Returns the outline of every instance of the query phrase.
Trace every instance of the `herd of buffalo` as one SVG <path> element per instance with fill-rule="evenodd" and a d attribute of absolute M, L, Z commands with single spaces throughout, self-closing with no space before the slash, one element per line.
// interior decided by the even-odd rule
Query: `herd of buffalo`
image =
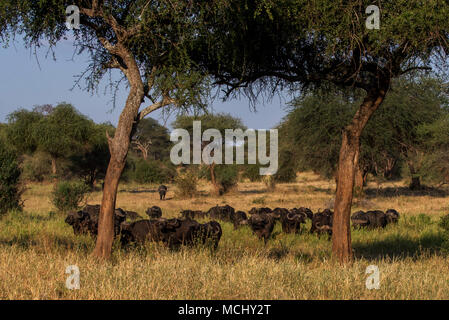
<path fill-rule="evenodd" d="M 268 208 L 252 208 L 249 212 L 249 217 L 244 211 L 237 211 L 229 205 L 217 206 L 211 208 L 206 212 L 202 211 L 182 210 L 179 218 L 164 218 L 160 207 L 154 206 L 145 210 L 150 219 L 143 219 L 138 213 L 131 211 L 126 211 L 120 208 L 115 210 L 114 219 L 114 235 L 120 237 L 121 244 L 124 246 L 130 243 L 143 243 L 147 241 L 163 242 L 171 248 L 182 245 L 209 244 L 217 249 L 222 233 L 222 227 L 216 220 L 233 223 L 234 230 L 246 224 L 256 235 L 266 243 L 271 235 L 276 223 L 279 221 L 282 227 L 282 231 L 286 233 L 301 233 L 301 224 L 305 224 L 307 219 L 311 219 L 311 226 L 310 233 L 324 234 L 332 235 L 333 212 L 329 208 L 314 214 L 310 209 L 304 207 L 291 209 L 279 208 L 272 209 Z M 98 232 L 98 221 L 100 210 L 100 205 L 88 205 L 80 211 L 69 213 L 65 220 L 66 223 L 72 226 L 75 234 L 89 234 L 95 237 Z M 400 214 L 394 209 L 390 209 L 385 212 L 381 211 L 356 212 L 350 217 L 354 228 L 383 228 L 390 223 L 397 223 Z M 194 219 L 213 219 L 203 225 Z M 127 218 L 138 221 L 130 222 L 126 221 Z"/>

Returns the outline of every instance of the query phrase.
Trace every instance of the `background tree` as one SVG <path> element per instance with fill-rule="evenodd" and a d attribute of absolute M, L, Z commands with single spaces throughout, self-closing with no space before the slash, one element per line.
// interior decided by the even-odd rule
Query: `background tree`
<path fill-rule="evenodd" d="M 361 152 L 359 166 L 355 176 L 355 188 L 362 192 L 368 173 L 388 179 L 393 178 L 398 172 L 403 162 L 413 167 L 417 167 L 417 156 L 425 154 L 417 131 L 419 127 L 433 122 L 440 117 L 444 109 L 445 101 L 441 80 L 426 76 L 409 79 L 399 79 L 394 82 L 390 93 L 383 103 L 383 107 L 378 110 L 367 125 L 361 137 Z M 314 171 L 327 178 L 335 178 L 338 160 L 342 128 L 350 122 L 352 115 L 361 101 L 360 91 L 355 95 L 351 95 L 337 88 L 320 89 L 292 102 L 292 109 L 281 126 L 281 153 L 285 151 L 289 153 L 294 150 L 294 158 L 298 167 Z M 420 178 L 411 176 L 413 187 Z"/>
<path fill-rule="evenodd" d="M 32 153 L 37 149 L 38 143 L 34 134 L 35 126 L 43 119 L 43 115 L 36 111 L 29 111 L 24 109 L 20 109 L 13 112 L 7 116 L 8 124 L 6 128 L 6 136 L 9 143 L 14 149 L 18 154 L 28 154 Z"/>
<path fill-rule="evenodd" d="M 21 171 L 18 164 L 17 155 L 13 151 L 0 141 L 0 164 L 1 162 L 0 171 L 0 215 L 6 213 L 11 210 L 22 210 L 22 205 L 21 200 L 20 177 Z"/>
<path fill-rule="evenodd" d="M 146 118 L 141 120 L 137 126 L 136 131 L 132 139 L 132 144 L 133 150 L 142 156 L 146 161 L 150 157 L 154 160 L 163 160 L 169 158 L 171 143 L 168 130 L 167 128 L 159 124 L 157 120 L 150 118 Z"/>
<path fill-rule="evenodd" d="M 393 79 L 416 69 L 429 69 L 441 62 L 445 63 L 449 49 L 449 23 L 446 12 L 449 6 L 445 1 L 426 2 L 380 1 L 381 30 L 368 29 L 366 25 L 367 15 L 365 11 L 372 3 L 368 1 L 315 1 L 303 0 L 287 1 L 262 0 L 249 3 L 245 1 L 233 1 L 218 13 L 203 16 L 209 34 L 199 40 L 203 46 L 210 48 L 206 56 L 198 52 L 197 58 L 205 69 L 215 76 L 216 83 L 225 86 L 228 95 L 240 88 L 252 98 L 269 88 L 273 92 L 289 86 L 293 91 L 305 86 L 311 87 L 331 83 L 343 87 L 364 90 L 364 97 L 349 123 L 342 129 L 342 141 L 339 153 L 333 234 L 333 254 L 341 262 L 352 261 L 350 218 L 355 174 L 360 157 L 360 143 L 363 130 L 371 117 L 385 99 Z"/>
<path fill-rule="evenodd" d="M 51 157 L 52 161 L 52 172 L 55 177 L 57 173 L 57 160 L 63 158 L 67 158 L 72 155 L 82 152 L 84 146 L 87 142 L 91 133 L 90 129 L 92 125 L 91 121 L 81 114 L 70 104 L 60 104 L 48 115 L 43 117 L 33 128 L 33 135 L 34 139 L 37 143 L 38 150 L 48 153 Z"/>
<path fill-rule="evenodd" d="M 205 130 L 212 129 L 216 129 L 220 131 L 222 139 L 221 141 L 213 141 L 215 143 L 221 144 L 222 149 L 223 151 L 221 164 L 217 164 L 214 162 L 208 166 L 208 171 L 206 174 L 213 186 L 216 195 L 221 195 L 234 187 L 238 179 L 238 172 L 237 167 L 234 166 L 224 165 L 225 155 L 225 129 L 238 129 L 247 130 L 240 119 L 234 117 L 229 114 L 220 113 L 218 114 L 206 114 L 198 116 L 192 116 L 184 115 L 178 116 L 176 120 L 171 124 L 173 128 L 185 129 L 189 132 L 191 137 L 193 137 L 193 121 L 201 121 L 201 138 Z M 201 150 L 211 142 L 204 142 L 201 147 Z M 193 150 L 193 141 L 191 141 L 192 147 Z"/>
<path fill-rule="evenodd" d="M 198 27 L 201 21 L 195 18 L 203 3 L 194 1 L 184 2 L 174 1 L 120 0 L 109 1 L 63 0 L 21 1 L 5 0 L 0 3 L 0 36 L 6 44 L 10 38 L 19 34 L 24 36 L 25 43 L 29 46 L 39 46 L 44 38 L 51 47 L 71 32 L 66 27 L 66 8 L 70 5 L 77 5 L 80 10 L 80 29 L 74 31 L 76 53 L 88 52 L 91 63 L 86 73 L 87 88 L 94 91 L 100 80 L 109 71 L 118 69 L 126 82 L 129 94 L 120 116 L 114 137 L 109 137 L 108 142 L 111 156 L 106 175 L 99 220 L 99 229 L 94 255 L 103 258 L 109 258 L 112 250 L 113 234 L 113 214 L 115 207 L 118 184 L 125 165 L 132 136 L 139 121 L 155 110 L 171 105 L 179 107 L 203 106 L 204 90 L 207 83 L 203 82 L 204 77 L 196 71 L 187 51 L 191 47 L 193 38 L 200 36 L 201 31 Z M 150 101 L 145 108 L 140 109 L 146 98 Z"/>
<path fill-rule="evenodd" d="M 73 173 L 85 181 L 86 184 L 93 188 L 98 179 L 104 179 L 109 161 L 110 157 L 108 143 L 105 132 L 109 132 L 112 136 L 115 129 L 112 125 L 107 123 L 101 124 L 96 124 L 91 121 L 89 131 L 88 138 L 81 151 L 74 154 L 70 157 L 70 163 L 71 161 L 70 169 Z"/>

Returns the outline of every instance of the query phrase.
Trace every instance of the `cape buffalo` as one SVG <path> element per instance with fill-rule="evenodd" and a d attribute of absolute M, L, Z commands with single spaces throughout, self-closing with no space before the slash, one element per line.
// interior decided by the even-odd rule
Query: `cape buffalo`
<path fill-rule="evenodd" d="M 149 208 L 146 210 L 146 214 L 151 218 L 149 219 L 157 219 L 161 217 L 162 216 L 162 212 L 161 208 L 157 206 L 152 206 L 154 207 Z"/>
<path fill-rule="evenodd" d="M 310 233 L 316 233 L 320 236 L 323 233 L 327 233 L 328 235 L 329 240 L 332 234 L 333 216 L 333 212 L 329 209 L 325 209 L 323 212 L 319 212 L 314 214 L 312 218 L 312 225 L 310 231 Z"/>
<path fill-rule="evenodd" d="M 165 185 L 161 185 L 160 187 L 159 185 L 158 191 L 160 196 L 160 200 L 165 200 L 166 193 L 168 189 Z"/>
<path fill-rule="evenodd" d="M 254 214 L 248 219 L 248 223 L 254 233 L 261 239 L 263 238 L 265 245 L 274 228 L 275 222 L 274 218 L 269 214 L 263 213 L 261 214 Z"/>

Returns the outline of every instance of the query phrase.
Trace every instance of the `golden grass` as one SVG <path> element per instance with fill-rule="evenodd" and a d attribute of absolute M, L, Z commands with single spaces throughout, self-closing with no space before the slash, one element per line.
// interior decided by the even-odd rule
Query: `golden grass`
<path fill-rule="evenodd" d="M 439 216 L 449 213 L 449 198 L 441 195 L 401 195 L 395 192 L 390 195 L 381 192 L 376 196 L 377 185 L 369 185 L 370 195 L 365 201 L 358 201 L 354 209 L 397 209 L 402 215 L 398 225 L 375 231 L 353 231 L 353 245 L 357 259 L 351 266 L 340 266 L 330 258 L 331 243 L 324 236 L 320 239 L 305 232 L 300 235 L 287 235 L 280 233 L 280 226 L 276 226 L 273 237 L 265 247 L 246 227 L 235 231 L 229 223 L 222 223 L 224 231 L 218 250 L 212 253 L 208 248 L 184 248 L 178 251 L 171 251 L 160 245 L 152 244 L 139 248 L 121 249 L 118 243 L 114 243 L 114 253 L 111 261 L 100 263 L 89 257 L 95 243 L 87 236 L 75 237 L 70 227 L 65 225 L 63 215 L 50 213 L 54 209 L 48 199 L 52 184 L 31 184 L 24 195 L 25 209 L 23 213 L 11 213 L 0 220 L 0 299 L 445 299 L 449 298 L 449 258 L 446 254 L 446 237 L 437 224 Z M 159 201 L 155 186 L 123 185 L 119 187 L 117 206 L 138 212 L 143 218 L 146 207 L 159 205 L 167 217 L 177 216 L 181 209 L 195 209 L 206 210 L 212 206 L 225 203 L 244 211 L 254 206 L 287 207 L 307 206 L 314 211 L 325 208 L 332 197 L 336 185 L 310 173 L 300 174 L 296 183 L 278 185 L 274 192 L 267 192 L 263 183 L 240 183 L 237 191 L 223 197 L 209 197 L 209 184 L 201 183 L 199 196 L 193 199 L 177 199 L 173 186 L 169 186 L 168 201 Z M 81 273 L 81 289 L 72 291 L 65 288 L 67 265 L 78 265 Z M 378 265 L 380 272 L 380 290 L 368 290 L 365 286 L 366 276 L 365 271 L 368 265 Z M 94 192 L 88 200 L 92 204 L 100 202 L 101 192 Z M 388 187 L 403 187 L 401 183 L 382 185 L 383 190 Z M 431 217 L 430 221 L 423 218 L 422 213 Z"/>

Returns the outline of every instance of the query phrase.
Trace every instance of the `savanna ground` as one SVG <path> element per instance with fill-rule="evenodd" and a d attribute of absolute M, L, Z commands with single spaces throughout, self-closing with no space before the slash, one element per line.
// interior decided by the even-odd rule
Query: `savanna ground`
<path fill-rule="evenodd" d="M 247 226 L 235 231 L 230 223 L 222 223 L 223 235 L 217 252 L 212 252 L 206 247 L 184 248 L 172 252 L 159 244 L 149 244 L 145 247 L 122 250 L 118 242 L 114 244 L 113 259 L 109 262 L 98 262 L 90 256 L 95 242 L 88 236 L 74 237 L 71 227 L 64 223 L 65 216 L 55 213 L 50 201 L 51 184 L 31 184 L 24 195 L 25 203 L 24 213 L 9 213 L 0 220 L 0 299 L 449 299 L 449 246 L 443 232 L 438 226 L 439 217 L 449 212 L 449 192 L 428 192 L 412 193 L 407 191 L 404 182 L 378 184 L 369 184 L 366 198 L 355 202 L 353 210 L 396 208 L 402 214 L 398 225 L 391 225 L 383 230 L 352 232 L 356 260 L 351 266 L 341 266 L 331 259 L 331 242 L 326 238 L 308 234 L 310 222 L 299 236 L 282 234 L 280 225 L 276 226 L 273 237 L 266 246 L 253 235 Z M 263 183 L 240 183 L 237 191 L 220 198 L 209 196 L 209 184 L 203 183 L 200 187 L 200 196 L 185 201 L 177 198 L 173 187 L 169 186 L 168 201 L 159 201 L 156 186 L 120 184 L 117 206 L 137 212 L 144 217 L 145 208 L 154 205 L 161 206 L 165 217 L 176 217 L 181 209 L 197 209 L 206 210 L 215 205 L 229 204 L 235 208 L 246 211 L 255 206 L 284 207 L 289 208 L 303 206 L 311 208 L 315 212 L 328 206 L 336 185 L 309 173 L 299 175 L 296 183 L 278 185 L 274 192 L 268 192 Z M 69 290 L 65 288 L 66 277 L 65 270 L 68 265 L 78 265 L 81 276 L 81 290 Z M 380 271 L 380 289 L 368 290 L 365 285 L 368 275 L 364 273 L 368 265 L 377 265 Z M 89 199 L 90 204 L 100 203 L 102 192 L 94 192 Z"/>

